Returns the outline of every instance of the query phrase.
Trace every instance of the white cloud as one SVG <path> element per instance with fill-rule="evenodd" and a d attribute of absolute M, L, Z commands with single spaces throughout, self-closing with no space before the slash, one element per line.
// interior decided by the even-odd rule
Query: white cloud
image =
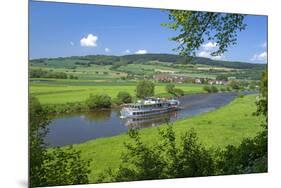
<path fill-rule="evenodd" d="M 124 51 L 126 52 L 124 53 L 128 53 L 132 52 L 128 49 Z"/>
<path fill-rule="evenodd" d="M 261 46 L 262 48 L 266 48 L 267 46 L 267 42 L 265 41 Z"/>
<path fill-rule="evenodd" d="M 74 42 L 70 41 L 70 45 L 73 46 L 74 46 Z"/>
<path fill-rule="evenodd" d="M 207 51 L 202 51 L 198 53 L 197 56 L 202 57 L 209 58 L 215 60 L 220 60 L 224 58 L 224 56 L 222 55 L 216 56 L 212 56 L 211 53 L 213 52 Z"/>
<path fill-rule="evenodd" d="M 266 62 L 267 60 L 267 52 L 263 52 L 259 54 L 254 54 L 254 56 L 250 59 L 253 61 L 262 61 Z"/>
<path fill-rule="evenodd" d="M 146 54 L 147 52 L 147 50 L 143 49 L 136 51 L 135 54 Z"/>
<path fill-rule="evenodd" d="M 109 48 L 105 48 L 105 52 L 110 52 L 111 50 Z"/>
<path fill-rule="evenodd" d="M 209 58 L 210 57 L 210 53 L 209 53 L 205 51 L 202 51 L 198 53 L 199 58 L 200 57 L 204 57 Z"/>
<path fill-rule="evenodd" d="M 83 37 L 80 41 L 81 46 L 86 47 L 93 47 L 97 46 L 97 43 L 98 37 L 92 34 L 88 34 L 88 35 L 87 37 Z"/>
<path fill-rule="evenodd" d="M 215 60 L 219 60 L 224 59 L 224 56 L 223 55 L 213 56 L 212 57 L 211 53 L 216 51 L 218 48 L 217 43 L 215 42 L 210 42 L 206 43 L 201 46 L 201 50 L 197 55 L 197 56 L 202 57 L 209 58 Z"/>
<path fill-rule="evenodd" d="M 202 47 L 205 51 L 215 50 L 217 47 L 217 43 L 215 42 L 210 42 L 203 44 Z"/>

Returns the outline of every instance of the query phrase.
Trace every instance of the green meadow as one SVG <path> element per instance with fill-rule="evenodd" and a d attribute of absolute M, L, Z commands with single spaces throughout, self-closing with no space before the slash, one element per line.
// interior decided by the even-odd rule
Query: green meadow
<path fill-rule="evenodd" d="M 89 80 L 73 80 L 51 79 L 36 79 L 40 82 L 37 83 L 35 78 L 30 83 L 30 94 L 36 96 L 43 105 L 54 104 L 60 104 L 80 102 L 84 101 L 88 98 L 90 94 L 108 94 L 112 98 L 116 98 L 117 94 L 121 91 L 125 91 L 129 93 L 133 96 L 135 95 L 136 82 L 97 82 Z M 203 85 L 189 84 L 176 84 L 176 88 L 180 88 L 187 94 L 196 93 L 200 93 L 204 92 Z M 155 92 L 156 96 L 168 96 L 168 95 L 165 89 L 166 84 L 156 83 Z"/>
<path fill-rule="evenodd" d="M 250 138 L 255 136 L 258 132 L 262 130 L 260 124 L 262 120 L 261 117 L 254 116 L 252 115 L 256 110 L 255 100 L 257 95 L 248 95 L 243 97 L 238 97 L 229 104 L 218 109 L 210 112 L 176 121 L 173 125 L 176 136 L 178 138 L 186 131 L 192 128 L 197 132 L 200 142 L 205 146 L 209 148 L 223 148 L 228 145 L 238 145 L 245 138 Z M 81 150 L 83 159 L 92 159 L 91 167 L 90 182 L 94 183 L 96 180 L 98 175 L 109 167 L 114 169 L 118 167 L 120 163 L 120 155 L 125 151 L 124 142 L 128 141 L 128 135 L 122 134 L 117 136 L 93 140 L 80 144 L 73 145 L 74 149 Z M 160 125 L 160 126 L 140 130 L 141 136 L 145 144 L 151 144 L 158 141 L 158 129 L 168 125 Z"/>

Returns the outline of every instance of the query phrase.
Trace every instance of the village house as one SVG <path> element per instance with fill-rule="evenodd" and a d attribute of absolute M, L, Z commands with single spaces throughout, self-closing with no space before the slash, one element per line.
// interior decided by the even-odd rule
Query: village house
<path fill-rule="evenodd" d="M 216 80 L 210 79 L 208 80 L 208 84 L 212 85 L 215 84 L 216 84 Z"/>
<path fill-rule="evenodd" d="M 194 81 L 194 83 L 198 84 L 202 84 L 202 80 L 200 78 L 196 78 Z"/>
<path fill-rule="evenodd" d="M 219 85 L 227 85 L 228 82 L 224 80 L 216 80 L 216 84 Z"/>
<path fill-rule="evenodd" d="M 181 83 L 188 83 L 203 84 L 207 84 L 214 85 L 212 84 L 221 85 L 226 85 L 227 83 L 227 81 L 221 80 L 212 79 L 204 78 L 195 78 L 189 77 L 185 75 L 173 74 L 163 73 L 159 73 L 155 75 L 154 74 L 154 79 L 159 82 L 164 82 Z"/>
<path fill-rule="evenodd" d="M 159 82 L 168 82 L 181 83 L 192 82 L 192 78 L 189 77 L 184 75 L 172 74 L 163 73 L 159 73 L 154 76 L 154 79 Z"/>
<path fill-rule="evenodd" d="M 228 82 L 223 80 L 209 79 L 208 82 L 208 84 L 213 85 L 213 84 L 220 85 L 226 85 L 227 83 Z"/>

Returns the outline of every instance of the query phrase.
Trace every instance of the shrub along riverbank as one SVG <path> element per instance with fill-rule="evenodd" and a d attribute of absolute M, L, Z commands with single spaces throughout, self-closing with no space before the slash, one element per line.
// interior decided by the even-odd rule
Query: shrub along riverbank
<path fill-rule="evenodd" d="M 239 145 L 244 138 L 252 138 L 263 129 L 259 126 L 263 118 L 251 115 L 256 111 L 255 99 L 257 95 L 248 95 L 243 97 L 238 97 L 229 104 L 214 111 L 189 118 L 184 119 L 174 122 L 173 127 L 175 132 L 176 138 L 180 137 L 182 133 L 192 128 L 196 131 L 200 141 L 206 148 L 223 148 L 228 145 Z M 96 182 L 99 174 L 105 171 L 109 167 L 113 169 L 117 168 L 120 164 L 120 155 L 125 151 L 124 142 L 128 140 L 128 135 L 124 134 L 108 138 L 102 138 L 86 142 L 81 144 L 73 145 L 74 148 L 81 151 L 81 157 L 86 160 L 89 159 L 93 159 L 91 166 L 90 182 Z M 161 125 L 163 126 L 149 128 L 140 130 L 140 134 L 144 143 L 149 145 L 157 142 L 158 136 L 158 129 L 167 125 Z"/>

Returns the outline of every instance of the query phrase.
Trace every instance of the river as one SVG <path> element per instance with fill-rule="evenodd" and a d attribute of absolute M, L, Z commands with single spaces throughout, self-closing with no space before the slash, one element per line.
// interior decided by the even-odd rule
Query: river
<path fill-rule="evenodd" d="M 211 111 L 227 104 L 235 98 L 237 94 L 233 92 L 228 93 L 194 94 L 187 95 L 180 98 L 181 105 L 182 109 L 178 111 L 144 119 L 120 119 L 120 109 L 103 110 L 88 112 L 64 114 L 53 118 L 48 127 L 49 131 L 45 138 L 45 142 L 49 144 L 51 147 L 82 143 L 86 141 L 98 138 L 114 136 L 126 132 L 130 128 L 146 128 L 159 125 L 165 123 L 170 123 L 176 120 L 192 116 Z"/>

